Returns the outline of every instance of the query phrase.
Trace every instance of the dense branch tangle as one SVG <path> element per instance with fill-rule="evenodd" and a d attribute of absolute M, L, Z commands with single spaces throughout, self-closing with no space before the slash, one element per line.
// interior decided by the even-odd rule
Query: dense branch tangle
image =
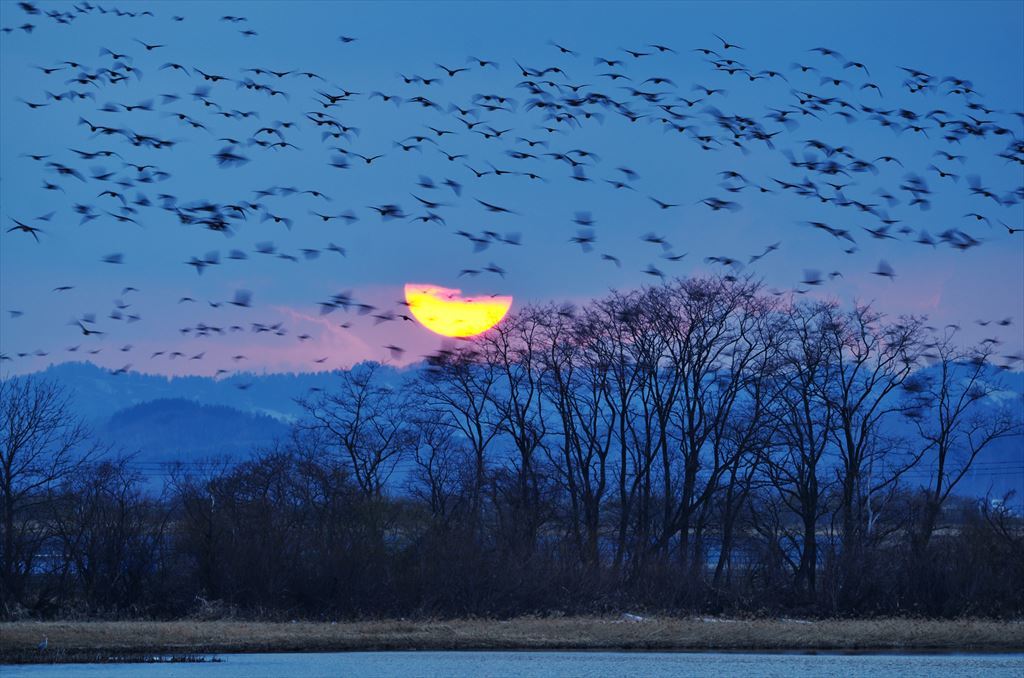
<path fill-rule="evenodd" d="M 181 613 L 219 601 L 249 612 L 510 614 L 543 610 L 599 610 L 633 604 L 672 609 L 795 609 L 833 613 L 914 609 L 933 614 L 1021 612 L 1024 601 L 1017 586 L 1024 545 L 1021 521 L 1001 503 L 967 501 L 956 494 L 974 464 L 1003 439 L 1021 434 L 1020 395 L 1008 396 L 988 345 L 960 347 L 953 332 L 938 333 L 919 318 L 886 318 L 866 307 L 846 309 L 825 301 L 796 301 L 767 294 L 752 280 L 710 276 L 610 295 L 579 307 L 556 305 L 524 308 L 490 331 L 447 349 L 401 375 L 370 362 L 338 374 L 337 386 L 298 399 L 306 415 L 277 447 L 200 475 L 184 466 L 174 471 L 162 497 L 142 493 L 128 463 L 87 464 L 88 437 L 65 409 L 59 388 L 28 378 L 3 383 L 4 589 L 6 610 L 80 604 L 94 611 Z"/>

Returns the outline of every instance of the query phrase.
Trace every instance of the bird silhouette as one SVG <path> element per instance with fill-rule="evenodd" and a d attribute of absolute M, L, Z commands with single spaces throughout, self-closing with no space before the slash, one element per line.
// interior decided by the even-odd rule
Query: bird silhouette
<path fill-rule="evenodd" d="M 832 47 L 780 42 L 777 52 L 722 37 L 740 28 L 723 26 L 704 33 L 708 44 L 666 44 L 642 35 L 632 44 L 549 41 L 520 61 L 459 54 L 439 45 L 399 66 L 392 50 L 367 37 L 329 37 L 331 57 L 377 60 L 387 74 L 351 72 L 331 62 L 273 63 L 265 42 L 279 27 L 253 25 L 243 16 L 212 17 L 213 24 L 231 30 L 224 51 L 200 58 L 177 38 L 184 16 L 155 16 L 128 28 L 102 27 L 119 14 L 82 2 L 73 12 L 96 21 L 94 30 L 75 20 L 60 30 L 109 45 L 73 58 L 27 42 L 24 51 L 29 77 L 15 80 L 9 105 L 33 125 L 17 132 L 30 150 L 11 162 L 32 178 L 32 188 L 8 197 L 4 249 L 41 266 L 23 286 L 57 291 L 79 319 L 62 331 L 130 339 L 125 325 L 155 326 L 162 322 L 138 308 L 163 303 L 228 319 L 194 318 L 180 336 L 207 341 L 241 330 L 288 342 L 297 336 L 273 320 L 234 327 L 232 314 L 261 312 L 262 287 L 290 277 L 324 281 L 336 267 L 366 268 L 399 285 L 407 252 L 435 260 L 451 277 L 515 287 L 529 275 L 525 260 L 593 253 L 600 222 L 602 254 L 572 265 L 610 273 L 635 257 L 624 247 L 655 247 L 658 265 L 685 275 L 711 263 L 735 277 L 744 266 L 772 272 L 773 260 L 800 256 L 787 239 L 813 233 L 816 258 L 788 268 L 804 271 L 799 287 L 841 289 L 838 278 L 875 275 L 903 285 L 912 275 L 900 258 L 1020 246 L 1017 214 L 1024 195 L 1017 173 L 1024 163 L 1019 116 L 986 98 L 968 78 L 845 56 Z M 115 292 L 133 281 L 145 289 L 116 304 L 102 331 L 81 318 L 91 295 L 70 273 L 107 279 Z M 335 314 L 353 311 L 351 327 L 408 318 L 329 291 L 305 301 Z M 168 274 L 184 285 L 231 282 L 216 292 L 188 286 L 164 296 L 125 275 L 165 266 L 160 255 L 175 252 Z M 667 280 L 667 272 L 643 263 L 615 273 L 631 284 Z M 26 39 L 60 21 L 42 10 L 3 39 Z M 70 242 L 79 261 L 58 276 L 50 261 Z M 785 233 L 784 214 L 799 215 L 798 232 Z M 224 257 L 203 240 L 229 238 Z M 729 256 L 716 249 L 725 241 L 738 247 Z M 397 361 L 407 354 L 389 343 L 389 355 Z M 169 360 L 177 352 L 167 349 L 151 359 Z M 832 255 L 861 265 L 837 265 Z"/>

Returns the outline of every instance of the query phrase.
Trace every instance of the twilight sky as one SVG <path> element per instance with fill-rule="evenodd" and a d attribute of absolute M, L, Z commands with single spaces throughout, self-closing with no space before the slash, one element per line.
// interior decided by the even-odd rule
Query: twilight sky
<path fill-rule="evenodd" d="M 760 277 L 770 289 L 872 303 L 889 313 L 929 314 L 935 324 L 961 323 L 968 338 L 999 337 L 1008 356 L 1024 349 L 1024 233 L 1007 233 L 1024 225 L 1022 150 L 1007 150 L 1022 134 L 1024 99 L 1024 3 L 845 3 L 104 3 L 79 13 L 72 3 L 40 2 L 35 16 L 8 2 L 0 4 L 0 44 L 0 348 L 5 376 L 75 359 L 163 374 L 214 374 L 217 370 L 308 371 L 348 366 L 365 358 L 406 364 L 441 346 L 441 338 L 411 321 L 374 319 L 408 311 L 397 304 L 408 281 L 462 289 L 468 295 L 511 294 L 515 308 L 531 302 L 575 301 L 655 282 L 650 265 L 670 276 L 742 271 Z M 208 216 L 204 203 L 230 216 L 230 237 L 178 216 Z M 375 310 L 321 313 L 320 303 L 342 292 Z M 220 168 L 212 155 L 229 145 L 249 162 Z M 198 274 L 187 262 L 217 251 L 219 262 Z M 397 204 L 407 217 L 384 220 L 370 208 Z M 252 307 L 229 306 L 236 290 L 252 291 Z M 130 132 L 96 135 L 80 120 Z M 518 247 L 484 235 L 484 231 L 521 236 Z M 590 252 L 570 240 L 590 231 L 596 239 Z M 736 203 L 737 209 L 710 210 L 707 198 Z M 882 259 L 893 267 L 896 278 L 874 275 Z M 60 175 L 49 162 L 75 169 L 83 179 Z M 887 240 L 871 237 L 887 220 L 893 220 Z M 854 243 L 808 223 L 848 231 Z M 158 149 L 133 134 L 176 143 Z M 478 200 L 511 209 L 514 214 L 489 212 Z M 721 265 L 708 257 L 736 258 L 743 268 Z M 479 253 L 461 231 L 490 244 Z M 244 220 L 224 206 L 249 204 Z M 751 265 L 748 260 L 776 242 L 779 247 Z M 41 230 L 37 237 L 17 229 L 15 220 Z M 358 216 L 325 222 L 311 213 Z M 88 92 L 92 98 L 67 100 L 68 91 Z M 665 239 L 671 248 L 644 240 L 647 233 Z M 470 69 L 451 76 L 436 65 Z M 1012 317 L 1009 326 L 975 324 Z M 196 337 L 196 325 L 222 328 Z M 371 93 L 401 96 L 400 106 Z M 253 322 L 281 329 L 254 333 Z M 715 34 L 744 48 L 725 49 Z M 410 220 L 432 212 L 444 221 Z M 726 91 L 709 96 L 695 85 Z M 925 230 L 935 245 L 917 243 Z M 199 71 L 227 79 L 207 82 Z M 84 158 L 74 152 L 118 154 Z M 471 56 L 501 65 L 481 67 Z M 104 334 L 83 336 L 81 325 Z M 121 264 L 101 262 L 117 252 Z"/>

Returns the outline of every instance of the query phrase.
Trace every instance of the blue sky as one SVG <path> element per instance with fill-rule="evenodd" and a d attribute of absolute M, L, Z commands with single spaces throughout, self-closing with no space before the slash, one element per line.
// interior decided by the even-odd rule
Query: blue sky
<path fill-rule="evenodd" d="M 367 358 L 389 360 L 388 343 L 406 347 L 405 363 L 439 346 L 440 339 L 409 322 L 383 322 L 340 312 L 320 317 L 317 303 L 343 290 L 382 309 L 395 310 L 405 282 L 428 282 L 478 294 L 511 294 L 516 303 L 577 300 L 653 282 L 642 270 L 653 264 L 670 276 L 724 271 L 706 257 L 748 258 L 779 241 L 780 248 L 746 269 L 777 290 L 797 288 L 807 268 L 843 274 L 810 294 L 875 303 L 890 313 L 928 313 L 937 323 L 960 322 L 970 338 L 999 335 L 1008 354 L 1021 351 L 1024 296 L 1024 234 L 1008 235 L 998 220 L 1020 228 L 1024 209 L 969 194 L 968 174 L 1002 196 L 1024 184 L 1021 167 L 996 156 L 1009 142 L 1006 135 L 946 144 L 933 123 L 926 139 L 910 130 L 898 134 L 861 115 L 853 125 L 829 114 L 791 130 L 763 119 L 770 109 L 794 106 L 793 89 L 889 109 L 964 111 L 964 98 L 944 92 L 908 94 L 901 66 L 970 80 L 990 118 L 1021 136 L 1021 120 L 1011 114 L 1024 109 L 1024 3 L 158 3 L 121 3 L 103 6 L 156 14 L 131 18 L 92 11 L 63 26 L 3 2 L 0 26 L 37 25 L 33 32 L 0 33 L 0 204 L 6 232 L 15 219 L 42 227 L 41 243 L 20 232 L 0 234 L 0 352 L 14 357 L 3 371 L 22 373 L 75 357 L 152 372 L 209 374 L 238 366 L 229 357 L 244 352 L 249 370 L 327 370 Z M 879 225 L 876 217 L 786 193 L 725 192 L 719 172 L 733 169 L 759 185 L 821 177 L 788 165 L 783 148 L 801 158 L 809 138 L 852 149 L 858 158 L 897 157 L 904 167 L 879 162 L 879 172 L 838 177 L 848 198 L 881 204 L 877 189 L 896 190 L 911 171 L 925 178 L 934 195 L 928 212 L 901 202 L 884 212 L 915 232 L 898 240 L 873 240 L 862 227 Z M 256 201 L 254 190 L 280 185 L 322 191 L 332 202 L 296 195 L 258 199 L 266 210 L 293 219 L 291 230 L 252 214 L 231 237 L 179 223 L 173 214 L 153 207 L 139 209 L 138 225 L 113 220 L 119 202 L 99 195 L 110 182 L 62 180 L 23 154 L 46 154 L 89 175 L 100 169 L 131 177 L 118 158 L 81 160 L 71 150 L 114 150 L 131 163 L 156 165 L 171 176 L 164 182 L 129 188 L 127 195 L 173 193 L 184 203 Z M 728 91 L 688 110 L 693 134 L 669 132 L 648 117 L 633 123 L 614 113 L 556 135 L 541 130 L 543 112 L 528 109 L 517 65 L 565 70 L 543 78 L 626 101 L 630 93 L 605 77 L 596 56 L 628 60 L 616 70 L 634 79 L 626 85 L 663 93 L 665 103 L 693 96 L 695 83 Z M 30 109 L 21 100 L 45 102 L 45 92 L 67 92 L 74 69 L 46 75 L 36 68 L 71 60 L 96 68 L 113 62 L 100 48 L 129 53 L 143 77 L 96 89 L 96 99 Z M 449 113 L 368 99 L 373 90 L 468 107 L 477 93 L 514 97 L 514 111 L 479 112 L 480 125 L 513 130 L 496 140 L 473 134 Z M 691 134 L 727 135 L 710 124 L 705 105 L 761 120 L 777 148 L 702 150 Z M 260 120 L 220 117 L 190 96 L 203 78 L 158 67 L 169 61 L 237 80 L 247 76 L 289 92 L 289 100 L 246 90 L 229 81 L 211 84 L 208 98 L 224 110 L 259 111 Z M 300 121 L 284 138 L 301 149 L 242 148 L 250 162 L 240 168 L 218 168 L 212 159 L 224 136 L 245 139 L 276 121 Z M 475 168 L 536 172 L 545 182 L 520 176 L 476 177 L 461 162 L 449 162 L 428 142 L 406 153 L 392 144 L 410 135 L 431 134 L 426 125 L 456 131 L 437 142 Z M 450 204 L 438 210 L 446 224 L 380 220 L 366 206 L 397 202 L 409 214 L 423 214 L 412 194 Z M 172 150 L 137 149 L 121 137 L 94 138 L 78 117 L 178 141 Z M 506 151 L 562 151 L 582 148 L 599 156 L 584 169 L 591 182 L 574 182 L 565 162 L 511 158 Z M 284 323 L 287 335 L 236 333 L 194 339 L 178 331 L 201 322 L 216 326 Z M 703 46 L 741 61 L 753 71 L 778 70 L 790 82 L 717 72 L 696 49 Z M 958 228 L 983 242 L 967 252 L 913 243 L 922 228 L 933 235 Z M 323 110 L 361 131 L 350 140 L 324 141 L 304 113 Z M 499 245 L 476 254 L 455 231 L 521 233 L 522 246 Z M 569 241 L 579 230 L 574 214 L 590 212 L 598 241 L 590 254 Z M 356 157 L 345 171 L 329 167 L 333 145 L 380 159 L 368 166 Z M 858 242 L 855 254 L 807 221 L 821 221 L 849 230 Z M 339 107 L 322 109 L 312 96 L 315 90 L 359 92 Z M 244 68 L 317 72 L 328 82 L 242 73 Z M 103 337 L 84 337 L 68 320 L 94 312 Z M 253 308 L 211 307 L 239 289 L 253 290 Z M 183 262 L 215 250 L 223 261 L 199 276 Z M 420 175 L 462 183 L 463 194 L 416 186 Z M 852 82 L 853 87 L 821 85 L 820 74 L 794 71 L 796 61 Z M 133 104 L 153 99 L 154 111 L 97 112 L 105 103 Z M 710 196 L 734 199 L 743 209 L 713 212 L 697 201 Z M 641 235 L 662 235 L 683 258 L 673 263 Z M 133 324 L 107 318 L 119 298 L 142 318 Z M 611 188 L 621 165 L 639 173 L 633 190 Z M 321 223 L 309 211 L 357 213 L 359 221 Z M 270 241 L 298 263 L 252 253 L 257 243 Z M 91 204 L 103 216 L 81 226 L 72 204 Z M 442 78 L 436 85 L 406 85 L 398 74 Z M 325 251 L 307 262 L 300 250 L 344 246 L 347 256 Z M 488 213 L 474 199 L 511 207 L 517 215 Z M 194 130 L 168 114 L 183 111 L 209 128 Z M 975 319 L 1015 319 L 1008 328 L 976 327 Z M 894 266 L 895 280 L 872 275 L 881 258 Z M 171 361 L 152 352 L 177 351 L 204 359 Z M 507 274 L 458 275 L 494 263 Z M 496 61 L 500 70 L 467 64 L 469 55 Z M 964 163 L 941 161 L 937 148 L 967 156 Z M 961 175 L 956 183 L 927 169 L 930 163 Z M 821 45 L 842 52 L 843 61 L 808 51 Z M 548 149 L 515 143 L 517 137 L 548 140 Z M 472 69 L 449 79 L 435 64 Z M 962 216 L 970 211 L 991 217 L 992 228 Z M 40 3 L 41 10 L 71 11 L 71 3 Z M 125 254 L 121 266 L 99 263 L 114 251 Z M 247 261 L 224 260 L 231 248 L 248 252 Z M 745 49 L 723 51 L 715 33 Z M 842 66 L 847 61 L 863 62 L 871 76 Z M 641 81 L 653 77 L 671 78 L 676 87 Z M 44 191 L 43 179 L 60 183 L 64 191 Z M 662 211 L 648 196 L 680 205 Z M 622 48 L 656 53 L 634 60 Z M 666 44 L 678 52 L 659 54 L 649 44 Z M 165 45 L 148 53 L 135 39 Z M 222 22 L 223 15 L 246 16 L 245 23 Z M 599 257 L 603 252 L 621 259 L 621 268 Z M 858 86 L 877 82 L 884 96 Z M 552 41 L 579 53 L 561 54 Z M 182 98 L 161 104 L 168 92 Z"/>

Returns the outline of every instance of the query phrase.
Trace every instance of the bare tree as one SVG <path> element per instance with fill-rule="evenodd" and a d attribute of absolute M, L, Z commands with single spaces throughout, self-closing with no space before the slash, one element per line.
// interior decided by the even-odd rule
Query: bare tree
<path fill-rule="evenodd" d="M 544 372 L 547 382 L 544 392 L 558 418 L 558 443 L 549 445 L 548 453 L 558 481 L 567 493 L 569 500 L 569 529 L 578 555 L 593 575 L 598 557 L 598 531 L 600 527 L 600 514 L 607 482 L 606 465 L 610 442 L 609 430 L 602 405 L 602 395 L 608 368 L 589 351 L 589 342 L 582 337 L 594 327 L 577 319 L 575 309 L 550 309 L 544 327 Z"/>
<path fill-rule="evenodd" d="M 380 383 L 378 373 L 380 366 L 375 363 L 364 363 L 340 375 L 339 389 L 297 400 L 309 418 L 305 428 L 325 435 L 328 442 L 348 459 L 354 479 L 367 499 L 381 498 L 386 483 L 401 456 L 413 450 L 415 444 L 414 435 L 408 425 L 404 400 L 388 385 Z"/>
<path fill-rule="evenodd" d="M 520 517 L 516 520 L 520 541 L 531 550 L 542 522 L 541 507 L 542 482 L 537 457 L 545 442 L 547 426 L 543 385 L 545 374 L 543 355 L 543 341 L 545 318 L 544 313 L 522 312 L 482 336 L 477 344 L 495 379 L 495 385 L 488 392 L 496 417 L 497 430 L 509 439 L 519 459 L 515 460 L 517 492 L 516 503 L 520 508 Z"/>
<path fill-rule="evenodd" d="M 115 613 L 131 609 L 151 594 L 150 575 L 156 566 L 163 543 L 169 512 L 161 498 L 142 491 L 143 477 L 129 468 L 130 459 L 121 458 L 90 465 L 66 479 L 51 507 L 52 523 L 62 548 L 63 576 L 74 580 L 93 611 Z"/>
<path fill-rule="evenodd" d="M 764 469 L 779 501 L 797 521 L 797 530 L 791 530 L 786 519 L 777 524 L 778 533 L 786 542 L 780 551 L 793 568 L 794 588 L 812 604 L 817 596 L 818 546 L 819 521 L 826 511 L 825 497 L 829 486 L 825 457 L 836 425 L 836 414 L 825 394 L 834 371 L 827 329 L 832 320 L 832 307 L 827 304 L 793 306 L 788 315 L 786 345 L 783 353 L 784 369 L 778 373 L 772 394 L 770 410 L 773 434 Z M 788 554 L 797 554 L 795 560 Z"/>
<path fill-rule="evenodd" d="M 426 409 L 414 415 L 414 424 L 418 433 L 418 443 L 415 453 L 416 470 L 408 483 L 411 494 L 427 504 L 432 515 L 444 523 L 458 510 L 458 504 L 464 499 L 475 478 L 475 474 L 470 451 L 446 420 L 446 415 L 434 409 Z"/>
<path fill-rule="evenodd" d="M 661 355 L 661 338 L 649 331 L 642 312 L 643 291 L 628 294 L 614 293 L 589 307 L 588 332 L 592 333 L 590 345 L 599 363 L 607 364 L 607 378 L 602 381 L 604 406 L 609 410 L 609 422 L 618 452 L 612 468 L 615 475 L 617 520 L 617 535 L 612 572 L 618 578 L 625 559 L 630 555 L 634 555 L 633 565 L 638 566 L 646 555 L 649 530 L 649 503 L 651 495 L 650 471 L 657 458 L 653 424 L 654 413 L 644 389 L 647 376 Z M 631 532 L 631 524 L 637 528 Z"/>
<path fill-rule="evenodd" d="M 936 527 L 936 523 L 943 506 L 963 478 L 968 474 L 979 455 L 995 441 L 1018 434 L 1023 430 L 1019 415 L 997 399 L 1006 392 L 1005 385 L 991 362 L 994 350 L 992 342 L 964 348 L 954 343 L 955 332 L 950 332 L 933 342 L 929 349 L 929 368 L 918 373 L 904 383 L 904 389 L 913 399 L 913 405 L 907 414 L 914 422 L 924 446 L 919 455 L 929 476 L 923 513 L 916 527 L 915 546 L 919 551 L 926 548 Z"/>
<path fill-rule="evenodd" d="M 491 395 L 496 383 L 495 370 L 483 357 L 479 348 L 472 344 L 462 348 L 444 351 L 433 357 L 415 385 L 416 407 L 434 410 L 440 421 L 445 423 L 467 443 L 475 460 L 474 477 L 471 495 L 472 513 L 479 522 L 481 518 L 483 493 L 487 466 L 487 449 L 498 434 L 498 415 L 495 411 Z"/>
<path fill-rule="evenodd" d="M 726 433 L 735 409 L 740 405 L 746 367 L 759 350 L 749 340 L 760 311 L 753 302 L 759 288 L 755 282 L 711 278 L 680 281 L 667 287 L 660 308 L 654 308 L 649 320 L 666 336 L 665 364 L 658 370 L 672 386 L 668 392 L 672 397 L 659 404 L 659 409 L 666 406 L 670 414 L 669 429 L 664 435 L 673 440 L 676 455 L 670 455 L 666 449 L 662 469 L 665 492 L 665 522 L 658 544 L 663 548 L 678 535 L 680 560 L 695 568 L 702 560 L 702 530 L 708 502 L 717 489 L 720 476 L 725 471 Z M 678 483 L 673 481 L 673 474 L 679 471 Z"/>
<path fill-rule="evenodd" d="M 751 295 L 747 329 L 740 336 L 730 358 L 729 374 L 740 386 L 735 396 L 738 404 L 732 407 L 732 415 L 720 424 L 716 437 L 724 459 L 725 472 L 723 476 L 720 506 L 721 536 L 718 561 L 713 575 L 713 586 L 718 589 L 723 581 L 723 572 L 727 583 L 731 576 L 731 558 L 736 535 L 736 524 L 745 507 L 772 442 L 770 405 L 774 395 L 774 384 L 786 364 L 782 358 L 786 335 L 784 318 L 777 311 L 776 304 L 756 295 Z"/>
<path fill-rule="evenodd" d="M 864 573 L 863 549 L 865 538 L 874 538 L 871 529 L 875 521 L 868 518 L 879 509 L 872 501 L 891 495 L 892 485 L 917 461 L 910 456 L 894 454 L 895 440 L 881 440 L 886 420 L 905 411 L 907 404 L 899 397 L 902 384 L 919 367 L 923 346 L 923 321 L 919 318 L 900 318 L 890 321 L 867 306 L 859 306 L 846 314 L 834 306 L 831 318 L 822 326 L 834 366 L 825 394 L 837 419 L 832 434 L 839 458 L 838 466 L 840 534 L 842 538 L 841 569 L 846 579 L 841 588 L 845 595 L 855 597 L 859 594 L 855 583 Z"/>
<path fill-rule="evenodd" d="M 47 534 L 43 510 L 60 484 L 78 472 L 97 451 L 86 426 L 72 413 L 67 393 L 55 383 L 31 377 L 17 377 L 0 382 L 0 520 L 3 533 L 0 539 L 0 590 L 5 606 L 24 603 L 24 586 Z"/>

